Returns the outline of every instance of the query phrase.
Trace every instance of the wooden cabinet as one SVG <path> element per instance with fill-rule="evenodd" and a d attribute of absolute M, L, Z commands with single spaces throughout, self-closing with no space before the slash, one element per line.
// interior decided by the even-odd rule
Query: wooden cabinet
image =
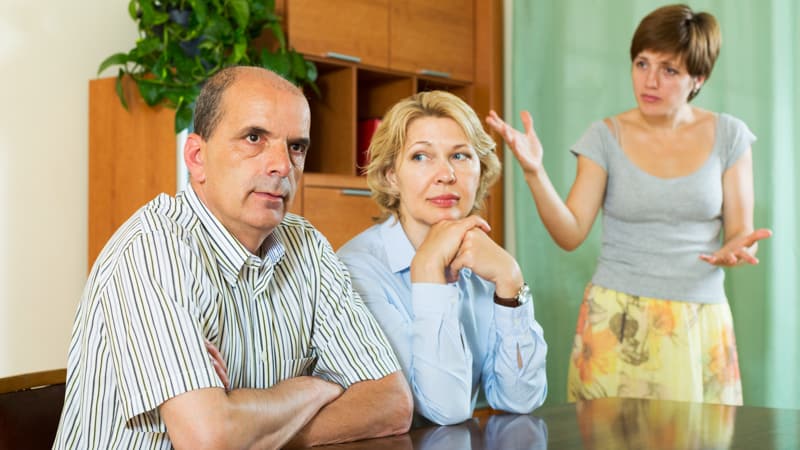
<path fill-rule="evenodd" d="M 176 183 L 176 137 L 174 131 L 174 110 L 162 107 L 152 108 L 145 104 L 132 80 L 126 79 L 126 99 L 129 109 L 123 108 L 115 91 L 115 77 L 89 81 L 89 168 L 88 223 L 88 259 L 90 268 L 95 259 L 115 230 L 137 210 L 160 192 L 175 193 Z"/>
<path fill-rule="evenodd" d="M 303 54 L 342 59 L 367 65 L 426 75 L 469 81 L 473 80 L 475 12 L 475 0 L 336 0 L 285 0 L 280 8 L 285 10 L 289 44 Z"/>
<path fill-rule="evenodd" d="M 311 147 L 298 193 L 290 211 L 307 217 L 331 242 L 336 248 L 370 225 L 379 211 L 368 195 L 364 178 L 357 175 L 357 124 L 361 120 L 381 117 L 398 100 L 420 91 L 442 89 L 455 93 L 473 106 L 479 117 L 484 118 L 491 108 L 502 112 L 502 0 L 277 0 L 276 11 L 285 15 L 290 43 L 317 64 L 319 94 L 307 92 L 311 109 Z M 140 99 L 129 98 L 130 111 L 122 108 L 114 90 L 114 78 L 90 81 L 89 256 L 90 266 L 109 237 L 133 212 L 160 192 L 175 193 L 176 155 L 172 110 L 147 107 Z M 492 227 L 491 235 L 498 243 L 503 243 L 502 184 L 501 180 L 493 187 L 485 214 Z M 340 58 L 338 54 L 358 53 L 360 62 Z M 424 70 L 447 72 L 449 77 L 427 74 Z"/>
<path fill-rule="evenodd" d="M 474 65 L 474 2 L 470 0 L 397 0 L 391 2 L 390 19 L 391 26 L 390 43 L 390 67 L 394 69 L 424 74 L 437 75 L 458 80 L 472 80 Z"/>
<path fill-rule="evenodd" d="M 296 50 L 305 54 L 356 60 L 364 64 L 387 67 L 389 59 L 389 0 L 286 0 L 286 20 L 290 44 Z"/>
<path fill-rule="evenodd" d="M 370 192 L 363 177 L 354 177 L 308 173 L 304 175 L 303 190 L 303 215 L 319 230 L 327 237 L 334 249 L 339 248 L 359 232 L 376 223 L 374 219 L 378 217 L 380 210 L 370 196 Z"/>

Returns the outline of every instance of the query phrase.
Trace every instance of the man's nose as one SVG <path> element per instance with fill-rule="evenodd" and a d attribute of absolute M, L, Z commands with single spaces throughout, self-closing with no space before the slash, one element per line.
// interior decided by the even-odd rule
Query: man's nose
<path fill-rule="evenodd" d="M 285 141 L 277 141 L 265 152 L 267 156 L 266 167 L 267 171 L 270 175 L 274 175 L 282 177 L 288 176 L 292 168 L 292 161 L 289 152 L 288 143 Z"/>

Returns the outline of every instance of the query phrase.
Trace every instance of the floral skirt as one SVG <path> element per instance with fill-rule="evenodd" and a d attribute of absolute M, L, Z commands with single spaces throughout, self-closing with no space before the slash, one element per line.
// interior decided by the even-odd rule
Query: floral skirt
<path fill-rule="evenodd" d="M 742 405 L 742 391 L 732 317 L 728 303 L 706 304 L 665 300 L 634 296 L 590 284 L 586 288 L 580 309 L 568 374 L 567 401 L 607 397 L 655 398 L 669 400 L 738 405 Z"/>

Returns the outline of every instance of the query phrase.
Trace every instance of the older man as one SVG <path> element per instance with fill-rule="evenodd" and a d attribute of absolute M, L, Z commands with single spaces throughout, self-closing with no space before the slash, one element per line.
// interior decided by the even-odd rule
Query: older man
<path fill-rule="evenodd" d="M 273 73 L 260 68 L 240 67 L 223 70 L 207 81 L 197 101 L 195 127 L 184 148 L 184 157 L 192 184 L 174 198 L 161 194 L 133 215 L 109 241 L 92 270 L 78 310 L 68 357 L 67 395 L 54 448 L 273 448 L 289 445 L 312 445 L 403 433 L 409 428 L 412 405 L 409 391 L 386 339 L 352 288 L 349 276 L 325 239 L 305 219 L 285 213 L 295 193 L 309 146 L 310 111 L 301 90 Z"/>

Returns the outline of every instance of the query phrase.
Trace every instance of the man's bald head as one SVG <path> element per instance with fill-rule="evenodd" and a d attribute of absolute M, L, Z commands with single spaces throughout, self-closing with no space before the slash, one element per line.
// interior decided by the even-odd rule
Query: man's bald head
<path fill-rule="evenodd" d="M 261 79 L 275 90 L 291 92 L 303 97 L 302 90 L 287 80 L 272 71 L 260 67 L 240 66 L 235 66 L 222 69 L 205 82 L 196 101 L 194 123 L 194 132 L 201 136 L 204 140 L 208 140 L 212 135 L 224 112 L 222 106 L 222 99 L 225 92 L 239 80 L 247 78 L 251 80 Z"/>

